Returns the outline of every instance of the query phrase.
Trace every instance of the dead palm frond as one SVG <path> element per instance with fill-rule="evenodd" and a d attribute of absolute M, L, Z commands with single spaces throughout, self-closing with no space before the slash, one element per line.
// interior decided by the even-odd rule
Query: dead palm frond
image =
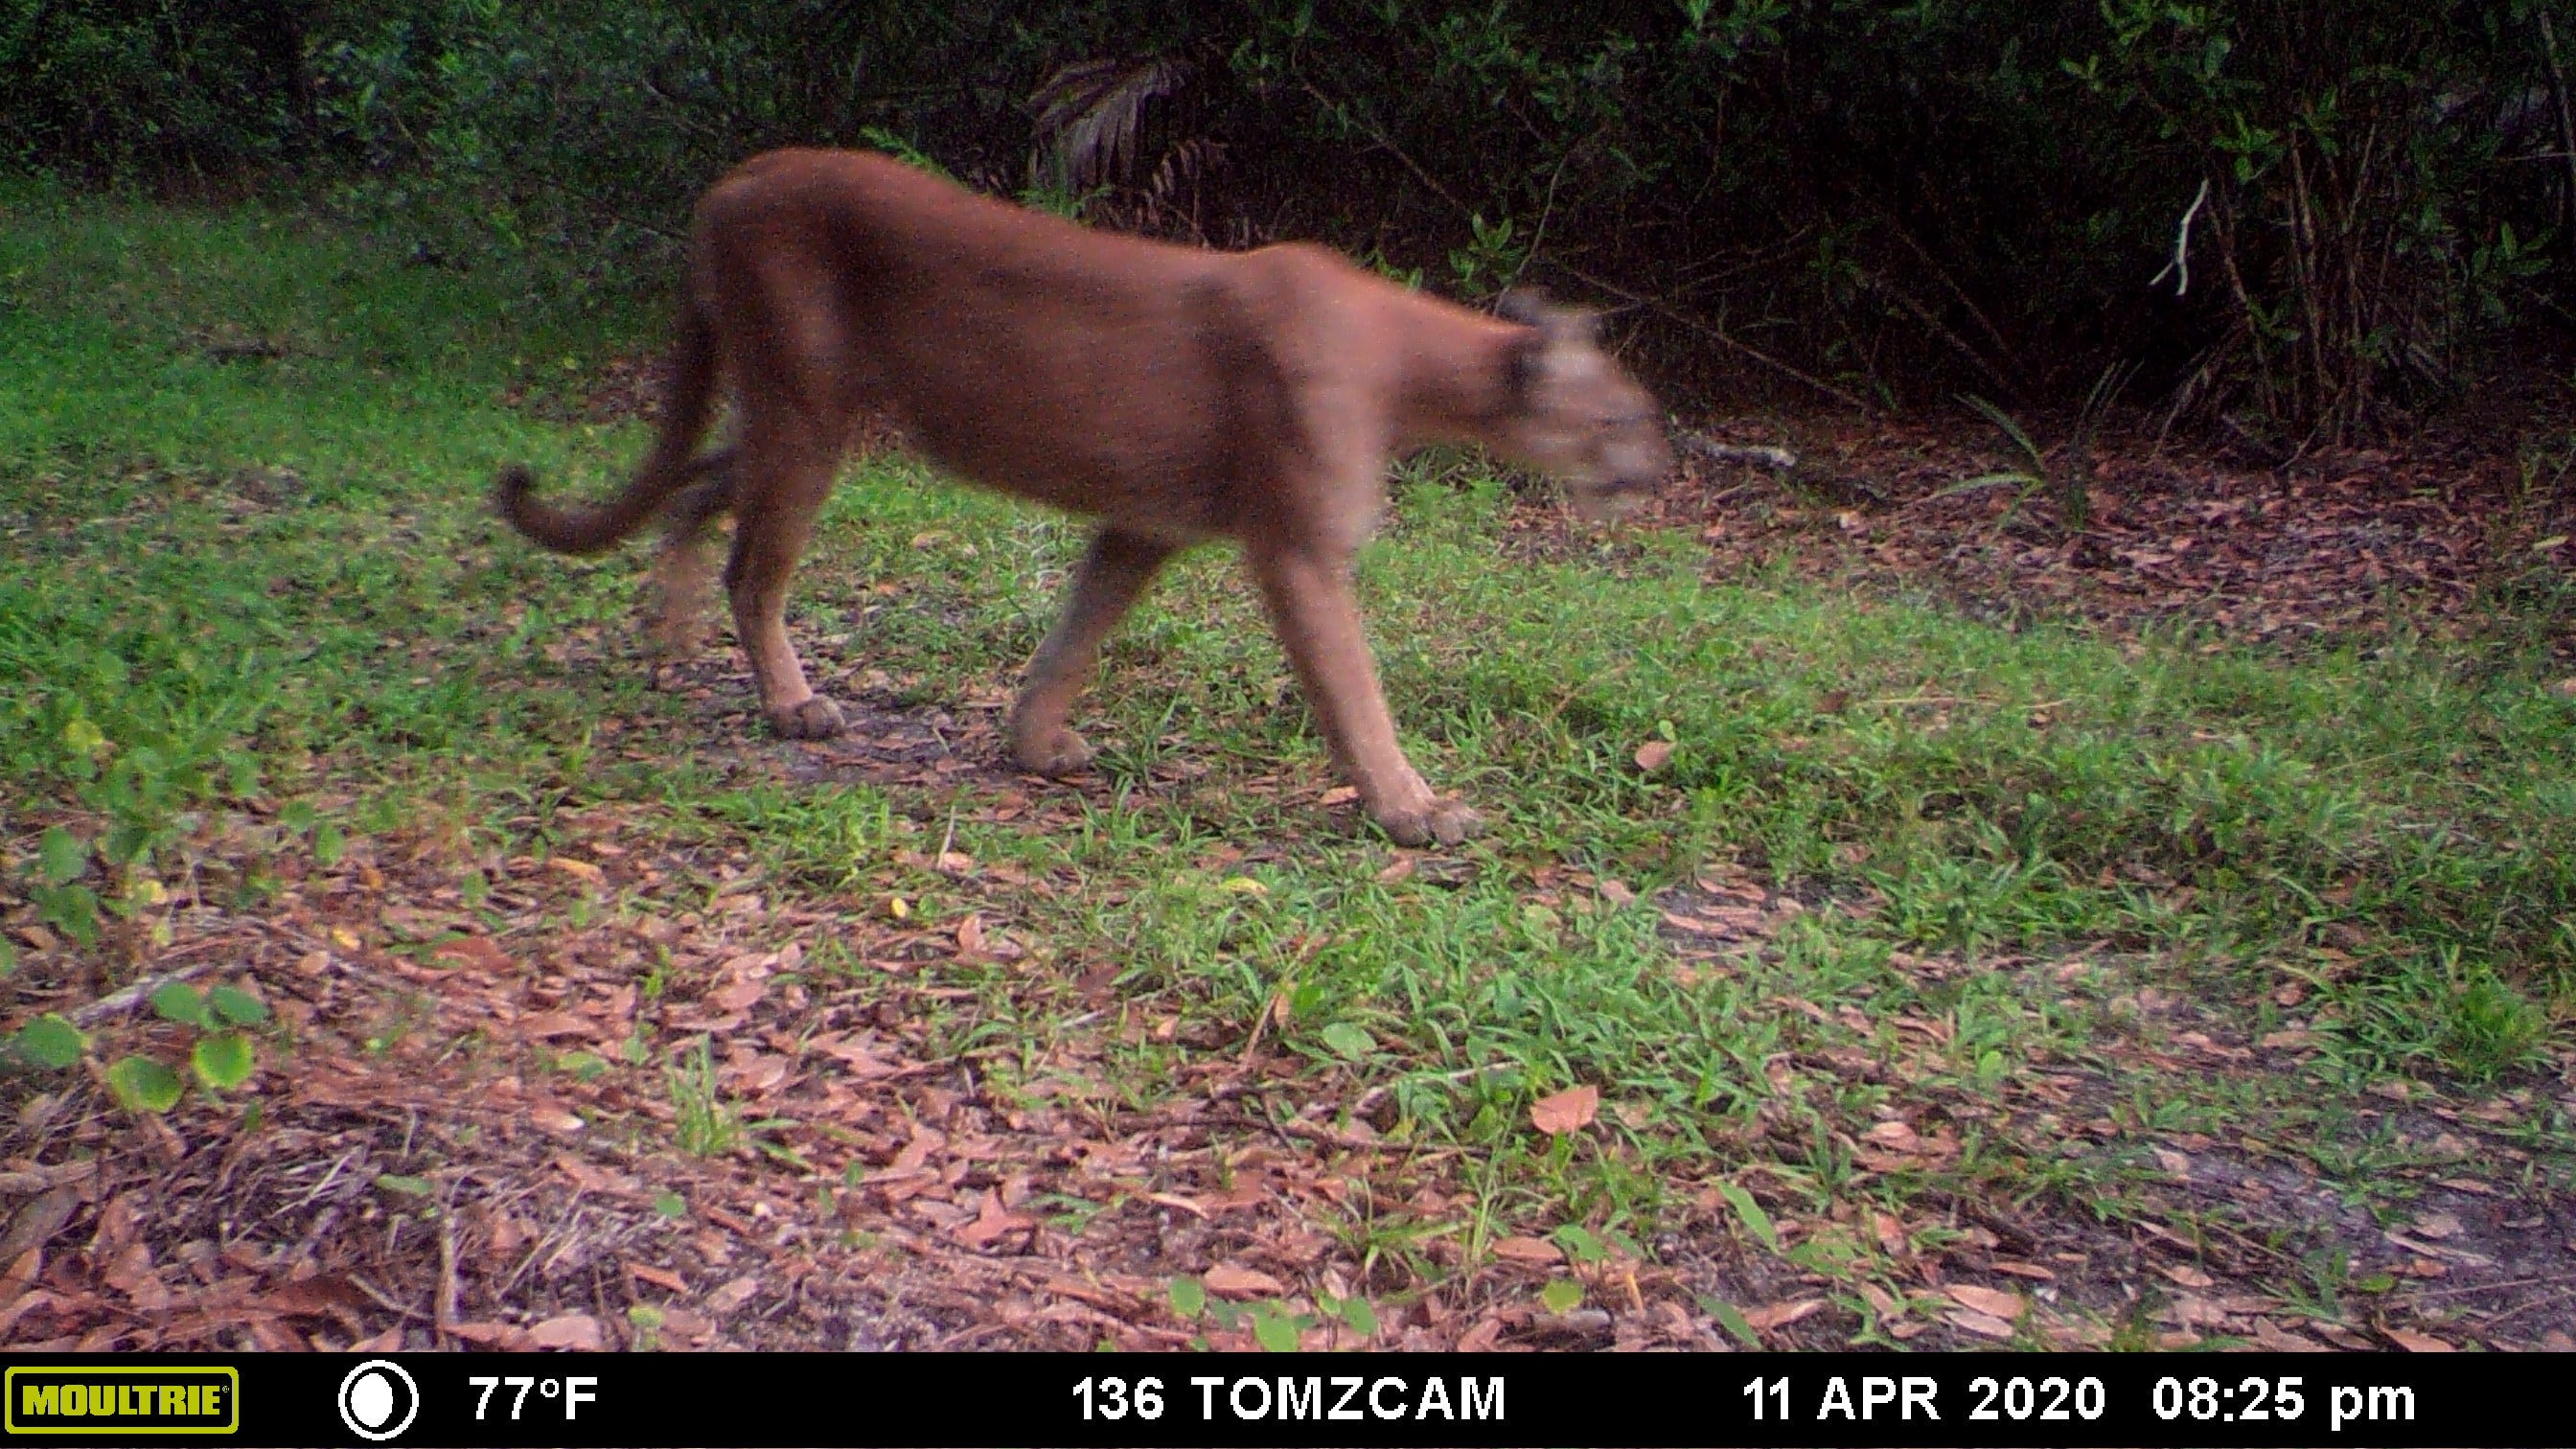
<path fill-rule="evenodd" d="M 1105 185 L 1135 185 L 1146 167 L 1142 138 L 1149 107 L 1174 96 L 1193 74 L 1190 61 L 1159 56 L 1142 60 L 1097 59 L 1077 62 L 1059 69 L 1033 92 L 1029 101 L 1037 111 L 1034 135 L 1042 156 L 1051 157 L 1056 186 L 1078 193 Z"/>
<path fill-rule="evenodd" d="M 1157 204 L 1172 205 L 1183 192 L 1192 187 L 1224 157 L 1224 143 L 1204 137 L 1193 137 L 1175 143 L 1163 156 L 1144 189 Z"/>

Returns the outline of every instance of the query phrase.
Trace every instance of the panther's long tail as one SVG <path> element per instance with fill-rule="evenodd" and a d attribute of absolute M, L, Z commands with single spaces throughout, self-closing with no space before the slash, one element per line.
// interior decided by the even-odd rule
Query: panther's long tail
<path fill-rule="evenodd" d="M 718 371 L 713 327 L 693 298 L 681 303 L 664 402 L 653 451 L 627 487 L 613 498 L 595 507 L 560 507 L 539 501 L 534 495 L 534 478 L 525 466 L 510 465 L 496 477 L 495 501 L 498 511 L 517 531 L 544 548 L 568 554 L 591 554 L 613 547 L 659 514 L 674 494 L 727 461 L 729 453 L 693 456 L 713 412 Z"/>

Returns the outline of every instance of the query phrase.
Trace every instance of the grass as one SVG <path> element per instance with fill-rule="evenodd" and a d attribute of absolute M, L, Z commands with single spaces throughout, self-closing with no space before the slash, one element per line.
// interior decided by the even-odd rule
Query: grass
<path fill-rule="evenodd" d="M 0 767 L 0 891 L 77 944 L 149 934 L 172 896 L 254 912 L 278 890 L 262 849 L 335 860 L 392 841 L 438 862 L 474 903 L 502 857 L 547 854 L 566 815 L 607 800 L 727 863 L 693 905 L 759 880 L 777 899 L 954 926 L 972 913 L 1007 923 L 1029 959 L 948 965 L 926 1040 L 1025 1100 L 1151 1106 L 1264 1030 L 1297 1064 L 1297 1091 L 1257 1110 L 1356 1122 L 1454 1154 L 1470 1208 L 1452 1219 L 1355 1199 L 1334 1231 L 1365 1262 L 1429 1273 L 1436 1240 L 1478 1258 L 1503 1236 L 1570 1226 L 1636 1243 L 1701 1208 L 1779 1246 L 1737 1169 L 1765 1163 L 1774 1210 L 1992 1198 L 2117 1219 L 2153 1166 L 2137 1145 L 2159 1135 L 2260 1136 L 2358 1194 L 2416 1149 L 2355 1104 L 2392 1076 L 2474 1093 L 2565 1058 L 2576 997 L 2576 711 L 2538 639 L 2393 635 L 2291 660 L 2184 633 L 2122 640 L 2054 626 L 2009 632 L 1906 597 L 1835 592 L 1783 574 L 1710 582 L 1688 539 L 1651 535 L 1541 551 L 1506 533 L 1508 492 L 1477 474 L 1415 475 L 1362 572 L 1387 689 L 1419 766 L 1487 811 L 1490 839 L 1420 868 L 1317 803 L 1329 768 L 1255 605 L 1222 556 L 1186 561 L 1121 636 L 1089 711 L 1110 785 L 1040 829 L 991 781 L 865 785 L 783 778 L 727 660 L 708 703 L 652 688 L 631 644 L 636 560 L 562 561 L 506 538 L 482 503 L 496 465 L 527 459 L 554 489 L 603 490 L 640 449 L 637 428 L 550 425 L 497 399 L 564 381 L 650 329 L 523 307 L 525 282 L 409 266 L 401 246 L 259 206 L 188 212 L 20 188 L 0 207 Z M 998 700 L 1046 623 L 1078 538 L 1068 525 L 884 461 L 847 478 L 801 580 L 794 624 L 820 678 L 925 715 Z M 1807 903 L 1758 950 L 1695 965 L 1678 956 L 1653 894 L 1743 879 Z M 700 1043 L 671 1062 L 582 1060 L 670 1095 L 682 1148 L 720 1154 L 743 1132 Z M 2232 1042 L 2300 1028 L 2311 1045 L 2262 1069 L 2196 1075 L 2157 1064 L 2178 1001 Z M 1866 1170 L 1864 1133 L 1939 1102 L 1961 1137 L 1912 1168 Z M 1882 1282 L 1886 1245 L 1815 1228 L 1780 1251 L 1839 1282 Z M 1578 1083 L 1601 1090 L 1603 1133 L 1533 1137 L 1529 1104 Z M 2064 1109 L 1977 1117 L 2045 1074 L 2076 1070 L 2090 1095 Z M 840 943 L 817 938 L 803 975 L 853 994 L 879 989 Z M 2102 1151 L 2060 1139 L 2085 1114 L 2119 1124 Z M 2532 1127 L 2534 1149 L 2564 1154 L 2564 1113 Z M 2354 1292 L 2330 1264 L 2306 1270 L 2314 1297 Z"/>

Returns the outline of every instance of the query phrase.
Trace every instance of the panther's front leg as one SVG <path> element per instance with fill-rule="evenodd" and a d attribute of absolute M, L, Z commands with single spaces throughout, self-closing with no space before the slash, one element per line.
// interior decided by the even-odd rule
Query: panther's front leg
<path fill-rule="evenodd" d="M 1263 543 L 1247 548 L 1247 561 L 1268 605 L 1279 637 L 1321 724 L 1336 761 L 1358 790 L 1364 807 L 1387 835 L 1402 845 L 1455 844 L 1479 833 L 1483 819 L 1463 802 L 1437 797 L 1401 753 L 1359 618 L 1348 554 L 1301 544 Z"/>
<path fill-rule="evenodd" d="M 1042 775 L 1059 776 L 1082 770 L 1093 758 L 1089 745 L 1069 726 L 1069 711 L 1095 668 L 1100 647 L 1175 550 L 1175 545 L 1105 524 L 1095 532 L 1071 584 L 1063 614 L 1031 659 L 1009 726 L 1011 756 L 1024 767 Z"/>

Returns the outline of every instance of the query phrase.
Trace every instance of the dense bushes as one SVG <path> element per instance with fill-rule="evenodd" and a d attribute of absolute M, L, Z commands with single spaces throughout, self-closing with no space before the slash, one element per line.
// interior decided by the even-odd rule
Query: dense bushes
<path fill-rule="evenodd" d="M 61 163 L 87 172 L 209 173 L 294 154 L 311 132 L 312 99 L 303 58 L 309 15 L 319 0 L 0 0 L 0 163 Z"/>
<path fill-rule="evenodd" d="M 609 216 L 668 230 L 709 175 L 745 152 L 788 140 L 912 145 L 969 178 L 1127 225 L 1235 243 L 1278 233 L 1322 234 L 1437 285 L 1478 295 L 1523 278 L 1621 302 L 1685 354 L 1794 392 L 1891 402 L 1969 391 L 2038 403 L 2078 399 L 2123 363 L 2130 395 L 2298 438 L 2344 436 L 2459 386 L 2480 347 L 2521 324 L 2568 325 L 2576 139 L 2562 46 L 2576 39 L 2576 0 L 2424 4 L 2417 0 L 1915 0 L 1612 0 L 1586 5 L 1259 0 L 1194 10 L 1137 3 L 899 5 L 878 0 L 248 0 L 0 0 L 0 119 L 21 162 L 127 173 L 319 159 L 356 173 L 471 185 L 505 224 Z"/>

